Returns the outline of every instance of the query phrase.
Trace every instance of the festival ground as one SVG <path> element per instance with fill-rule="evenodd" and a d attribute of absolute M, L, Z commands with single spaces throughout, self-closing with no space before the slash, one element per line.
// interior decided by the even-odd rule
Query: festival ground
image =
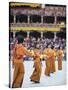
<path fill-rule="evenodd" d="M 56 66 L 56 72 L 50 75 L 50 77 L 48 77 L 44 75 L 45 67 L 45 63 L 46 62 L 42 61 L 42 72 L 41 79 L 39 84 L 36 84 L 30 81 L 30 77 L 32 73 L 34 68 L 33 67 L 33 63 L 35 62 L 31 61 L 24 61 L 25 71 L 24 81 L 22 87 L 26 88 L 29 87 L 40 87 L 49 86 L 62 85 L 66 84 L 66 62 L 67 61 L 63 60 L 62 65 L 62 70 L 60 71 L 58 71 L 58 62 L 57 61 L 55 62 Z M 13 74 L 12 63 L 11 66 L 11 84 L 12 82 Z"/>

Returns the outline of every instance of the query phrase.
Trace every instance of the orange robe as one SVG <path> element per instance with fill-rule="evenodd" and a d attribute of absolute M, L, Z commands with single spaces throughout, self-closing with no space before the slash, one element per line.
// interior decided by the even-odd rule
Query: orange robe
<path fill-rule="evenodd" d="M 16 45 L 13 51 L 13 62 L 14 70 L 13 79 L 12 88 L 17 88 L 21 87 L 23 82 L 25 70 L 24 70 L 23 57 L 25 55 L 26 55 L 30 56 L 30 52 L 29 52 L 24 48 L 22 44 L 16 44 Z"/>
<path fill-rule="evenodd" d="M 51 52 L 52 55 L 51 60 L 51 65 L 50 72 L 52 73 L 56 71 L 55 67 L 55 63 L 56 53 L 53 49 Z"/>
<path fill-rule="evenodd" d="M 40 82 L 41 72 L 41 65 L 40 58 L 40 54 L 38 53 L 39 51 L 38 50 L 34 52 L 34 68 L 35 68 L 30 78 L 31 80 L 32 81 L 36 83 L 39 83 Z"/>
<path fill-rule="evenodd" d="M 60 48 L 60 51 L 59 49 L 57 53 L 58 59 L 58 70 L 62 70 L 62 58 L 63 52 Z"/>
<path fill-rule="evenodd" d="M 46 61 L 45 62 L 46 66 L 45 71 L 45 75 L 50 76 L 50 72 L 51 64 L 51 50 L 52 49 L 48 48 L 44 50 L 44 54 L 46 55 Z"/>

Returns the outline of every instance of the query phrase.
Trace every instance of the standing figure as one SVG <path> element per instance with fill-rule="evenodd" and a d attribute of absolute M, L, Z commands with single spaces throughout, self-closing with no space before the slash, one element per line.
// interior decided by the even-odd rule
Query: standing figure
<path fill-rule="evenodd" d="M 51 49 L 49 45 L 48 48 L 44 50 L 45 51 L 42 53 L 46 55 L 45 66 L 46 64 L 45 73 L 46 76 L 50 76 L 51 63 L 52 54 L 51 53 L 52 50 Z"/>
<path fill-rule="evenodd" d="M 35 68 L 30 78 L 32 82 L 33 81 L 35 83 L 40 83 L 41 71 L 41 65 L 40 56 L 40 52 L 37 48 L 35 51 L 34 49 L 34 68 Z"/>
<path fill-rule="evenodd" d="M 54 73 L 56 71 L 55 66 L 55 65 L 56 53 L 54 48 L 53 47 L 51 53 L 52 55 L 51 60 L 51 64 L 50 73 Z"/>
<path fill-rule="evenodd" d="M 58 51 L 57 51 L 58 63 L 58 70 L 62 70 L 62 60 L 63 52 L 61 47 L 60 46 Z"/>
<path fill-rule="evenodd" d="M 13 79 L 12 88 L 18 88 L 22 87 L 22 85 L 24 77 L 25 70 L 24 69 L 23 57 L 24 55 L 29 56 L 31 55 L 30 52 L 26 51 L 28 50 L 26 49 L 25 48 L 22 44 L 23 42 L 23 38 L 24 37 L 20 36 L 17 38 L 18 42 L 15 46 L 13 52 L 13 60 L 12 61 L 14 69 Z"/>

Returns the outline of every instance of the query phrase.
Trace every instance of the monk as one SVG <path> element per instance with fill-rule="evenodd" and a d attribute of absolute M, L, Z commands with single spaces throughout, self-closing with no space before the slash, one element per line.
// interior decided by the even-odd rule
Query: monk
<path fill-rule="evenodd" d="M 50 76 L 50 72 L 51 64 L 51 59 L 52 55 L 51 57 L 51 51 L 52 51 L 50 47 L 52 46 L 49 45 L 47 49 L 43 50 L 45 51 L 42 53 L 46 55 L 46 59 L 45 64 L 46 64 L 45 73 L 46 76 Z"/>
<path fill-rule="evenodd" d="M 35 68 L 30 78 L 32 82 L 36 83 L 40 83 L 41 71 L 41 65 L 40 56 L 40 52 L 37 48 L 35 51 L 34 49 L 34 68 Z"/>
<path fill-rule="evenodd" d="M 51 64 L 50 73 L 54 73 L 56 71 L 55 66 L 55 65 L 56 53 L 54 47 L 52 47 L 51 55 L 52 54 L 51 60 Z"/>
<path fill-rule="evenodd" d="M 12 63 L 13 61 L 14 70 L 13 79 L 12 88 L 18 88 L 22 87 L 22 85 L 24 77 L 25 70 L 24 70 L 23 57 L 24 55 L 29 56 L 31 55 L 30 52 L 26 51 L 28 50 L 26 49 L 25 48 L 22 44 L 23 43 L 23 39 L 22 36 L 19 36 L 17 39 L 17 43 L 14 48 L 13 53 L 13 58 Z"/>
<path fill-rule="evenodd" d="M 62 60 L 63 52 L 61 47 L 60 46 L 58 51 L 57 51 L 58 63 L 58 70 L 62 70 Z"/>

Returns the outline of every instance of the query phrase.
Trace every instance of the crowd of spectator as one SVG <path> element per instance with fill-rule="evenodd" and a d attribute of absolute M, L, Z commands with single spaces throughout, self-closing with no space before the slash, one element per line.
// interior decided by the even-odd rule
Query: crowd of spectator
<path fill-rule="evenodd" d="M 66 47 L 66 39 L 57 37 L 55 38 L 57 39 L 53 38 L 44 38 L 46 37 L 40 38 L 41 37 L 36 38 L 31 36 L 30 38 L 26 38 L 28 37 L 24 38 L 23 46 L 24 45 L 27 49 L 34 50 L 36 48 L 41 49 L 43 51 L 46 47 L 47 49 L 48 45 L 50 45 L 57 49 L 60 47 L 62 47 L 63 51 Z M 14 45 L 13 39 L 11 39 L 11 43 L 9 44 Z"/>
<path fill-rule="evenodd" d="M 33 49 L 38 48 L 43 50 L 48 47 L 48 45 L 54 46 L 57 50 L 59 47 L 62 47 L 62 49 L 65 49 L 66 45 L 66 41 L 63 37 L 62 39 L 57 37 L 56 39 L 52 38 L 51 39 L 47 38 L 43 37 L 45 38 L 41 38 L 29 37 L 31 38 L 26 38 L 24 39 L 24 43 L 23 43 L 26 48 L 29 49 Z"/>
<path fill-rule="evenodd" d="M 50 46 L 55 48 L 56 50 L 60 49 L 58 48 L 61 47 L 63 51 L 65 60 L 66 60 L 66 39 L 62 38 L 57 38 L 59 37 L 53 38 L 49 39 L 51 38 L 44 38 L 46 37 L 40 38 L 36 38 L 31 36 L 30 38 L 24 38 L 24 40 L 23 45 L 29 50 L 33 50 L 37 48 L 41 50 L 41 52 L 45 51 L 43 50 L 49 47 L 47 46 L 50 45 Z M 12 40 L 10 43 L 10 46 L 11 48 L 10 47 L 11 51 L 12 51 L 15 44 L 16 43 Z"/>

